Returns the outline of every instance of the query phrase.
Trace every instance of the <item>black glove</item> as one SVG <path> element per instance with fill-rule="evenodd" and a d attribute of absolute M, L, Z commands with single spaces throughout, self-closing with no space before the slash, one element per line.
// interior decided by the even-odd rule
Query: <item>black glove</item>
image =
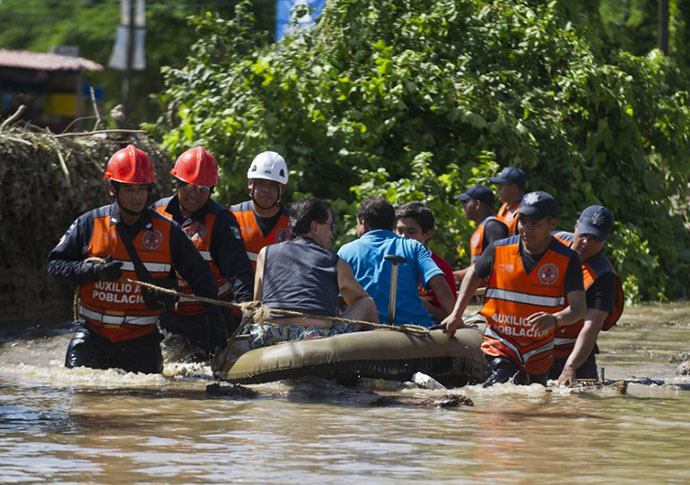
<path fill-rule="evenodd" d="M 141 286 L 141 291 L 142 297 L 147 308 L 160 311 L 165 311 L 166 307 L 165 303 L 159 298 L 159 293 L 146 287 Z"/>
<path fill-rule="evenodd" d="M 121 267 L 123 263 L 119 261 L 114 262 L 112 256 L 108 256 L 104 263 L 95 263 L 92 267 L 92 271 L 95 281 L 99 281 L 103 280 L 108 281 L 115 281 L 120 279 L 122 275 Z"/>

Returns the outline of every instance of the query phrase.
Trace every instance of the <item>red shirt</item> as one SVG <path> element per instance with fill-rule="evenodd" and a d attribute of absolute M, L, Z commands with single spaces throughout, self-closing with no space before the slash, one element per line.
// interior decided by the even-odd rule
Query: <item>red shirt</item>
<path fill-rule="evenodd" d="M 457 292 L 453 271 L 449 263 L 439 256 L 430 251 L 429 251 L 432 259 L 441 270 L 443 271 L 446 281 L 452 292 L 454 300 Z M 433 298 L 432 302 L 435 307 L 442 308 L 440 302 L 437 297 L 431 289 L 427 290 L 419 283 L 419 293 L 421 297 L 423 297 L 431 295 Z"/>

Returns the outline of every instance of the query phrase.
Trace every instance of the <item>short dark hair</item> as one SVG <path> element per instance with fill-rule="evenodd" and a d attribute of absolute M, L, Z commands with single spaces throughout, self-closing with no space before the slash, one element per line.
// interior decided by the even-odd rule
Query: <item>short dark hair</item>
<path fill-rule="evenodd" d="M 357 220 L 365 223 L 372 230 L 376 230 L 380 229 L 392 231 L 395 224 L 395 212 L 393 206 L 388 200 L 381 196 L 367 196 L 360 203 L 357 215 Z"/>
<path fill-rule="evenodd" d="M 298 201 L 292 204 L 290 208 L 290 226 L 291 232 L 294 237 L 306 234 L 310 232 L 310 226 L 313 221 L 323 224 L 327 222 L 330 214 L 330 205 L 324 200 L 312 197 Z"/>
<path fill-rule="evenodd" d="M 395 213 L 396 219 L 405 218 L 411 218 L 415 220 L 425 234 L 428 230 L 433 230 L 435 225 L 435 219 L 431 210 L 421 201 L 412 201 L 407 203 L 406 203 L 396 209 Z"/>

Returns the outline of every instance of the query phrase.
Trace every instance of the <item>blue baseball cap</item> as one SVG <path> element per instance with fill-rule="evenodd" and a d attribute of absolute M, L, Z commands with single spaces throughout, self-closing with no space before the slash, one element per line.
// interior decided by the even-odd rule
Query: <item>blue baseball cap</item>
<path fill-rule="evenodd" d="M 521 201 L 518 209 L 518 213 L 524 215 L 529 218 L 535 220 L 539 220 L 547 216 L 554 217 L 558 217 L 558 204 L 555 198 L 546 192 L 540 191 L 536 191 L 525 194 Z"/>
<path fill-rule="evenodd" d="M 606 239 L 610 233 L 613 223 L 613 215 L 606 207 L 594 205 L 584 209 L 578 219 L 577 232 L 581 234 L 593 235 L 600 240 Z"/>
<path fill-rule="evenodd" d="M 475 199 L 486 203 L 489 205 L 493 205 L 494 201 L 494 194 L 492 190 L 488 187 L 480 185 L 473 185 L 463 193 L 455 197 L 460 201 L 464 202 L 470 199 Z"/>
<path fill-rule="evenodd" d="M 499 184 L 510 183 L 514 183 L 523 189 L 525 188 L 526 180 L 526 176 L 523 170 L 513 166 L 509 166 L 504 168 L 500 174 L 496 177 L 490 177 L 489 179 L 492 183 Z"/>

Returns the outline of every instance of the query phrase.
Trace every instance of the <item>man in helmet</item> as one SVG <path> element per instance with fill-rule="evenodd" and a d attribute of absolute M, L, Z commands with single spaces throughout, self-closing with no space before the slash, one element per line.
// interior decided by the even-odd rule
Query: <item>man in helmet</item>
<path fill-rule="evenodd" d="M 253 272 L 245 251 L 236 219 L 232 214 L 210 197 L 219 180 L 217 163 L 214 157 L 201 146 L 186 151 L 177 160 L 171 174 L 177 179 L 177 195 L 161 199 L 154 204 L 155 210 L 180 224 L 213 272 L 221 301 L 229 301 L 233 296 L 238 301 L 251 301 L 253 294 Z M 185 336 L 192 345 L 211 351 L 206 322 L 206 311 L 200 302 L 191 300 L 177 302 L 174 309 L 160 315 L 160 326 L 169 332 Z M 228 333 L 233 332 L 238 323 L 231 309 L 222 307 Z M 179 279 L 180 288 L 185 293 L 193 293 L 185 280 Z"/>
<path fill-rule="evenodd" d="M 247 254 L 255 271 L 258 254 L 263 247 L 289 239 L 289 213 L 279 202 L 288 181 L 288 169 L 284 158 L 276 152 L 266 150 L 255 157 L 250 166 L 247 176 L 251 200 L 234 205 L 230 207 L 238 221 Z"/>
<path fill-rule="evenodd" d="M 161 339 L 156 323 L 163 308 L 160 295 L 121 279 L 144 280 L 155 283 L 180 274 L 198 296 L 217 299 L 217 287 L 211 270 L 179 225 L 148 207 L 152 184 L 155 179 L 154 166 L 145 152 L 131 145 L 115 153 L 109 160 L 104 178 L 109 180 L 109 193 L 116 200 L 113 204 L 89 211 L 76 219 L 48 257 L 48 272 L 52 276 L 80 287 L 79 315 L 75 322 L 75 330 L 67 351 L 66 367 L 119 368 L 131 372 L 158 373 L 162 372 Z M 217 348 L 224 345 L 227 334 L 219 307 L 210 304 L 205 306 L 209 322 L 210 339 Z M 102 262 L 91 262 L 86 258 L 99 258 Z"/>

